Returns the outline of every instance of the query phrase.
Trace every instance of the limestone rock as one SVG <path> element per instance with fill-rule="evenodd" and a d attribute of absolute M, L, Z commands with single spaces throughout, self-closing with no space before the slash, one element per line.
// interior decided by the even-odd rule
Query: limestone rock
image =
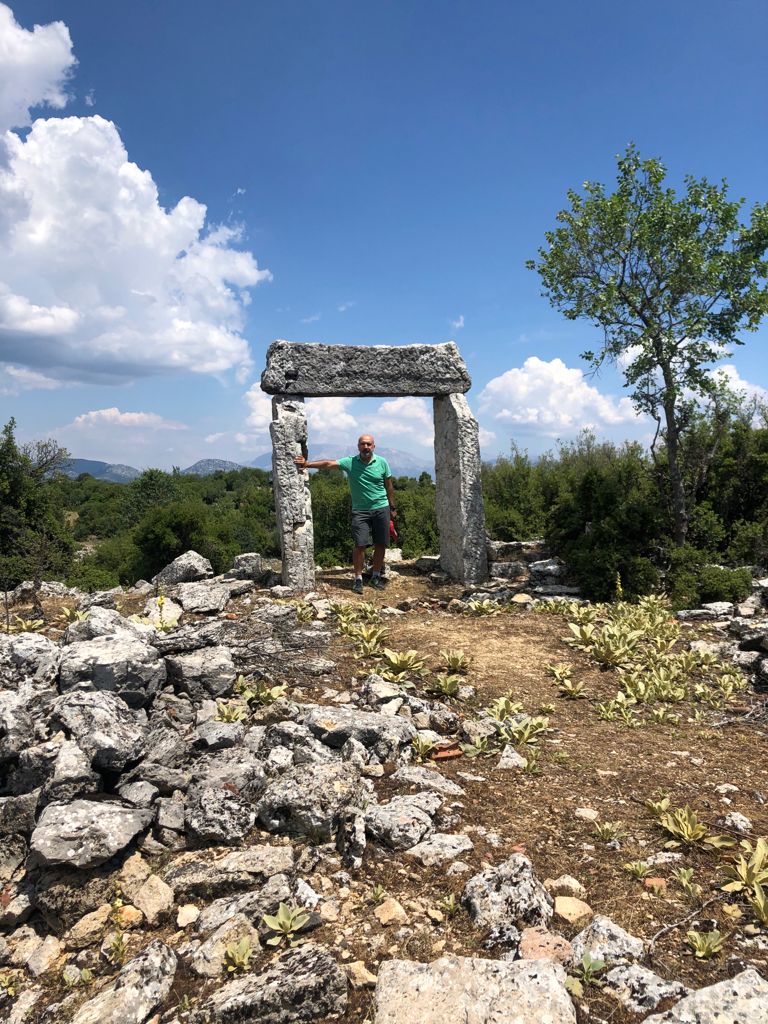
<path fill-rule="evenodd" d="M 272 471 L 278 532 L 280 538 L 282 565 L 282 581 L 285 586 L 301 590 L 312 590 L 315 582 L 313 521 L 308 472 L 299 470 L 294 461 L 295 456 L 307 453 L 307 421 L 302 397 L 291 398 L 282 394 L 272 400 L 272 421 L 270 425 L 270 434 L 272 442 Z"/>
<path fill-rule="evenodd" d="M 436 397 L 433 402 L 435 434 L 436 504 L 441 549 L 440 564 L 442 569 L 455 579 L 470 583 L 480 583 L 487 579 L 488 571 L 484 514 L 480 472 L 481 466 L 478 425 L 463 395 L 443 393 L 444 397 Z"/>
<path fill-rule="evenodd" d="M 64 864 L 84 868 L 98 866 L 126 847 L 136 835 L 149 825 L 152 815 L 145 809 L 127 807 L 114 801 L 98 801 L 76 800 L 68 804 L 52 803 L 45 808 L 32 835 L 30 846 L 33 853 L 42 864 Z"/>
<path fill-rule="evenodd" d="M 76 1012 L 70 1024 L 144 1024 L 152 1012 L 163 1004 L 173 984 L 177 962 L 176 957 L 170 948 L 159 941 L 154 941 L 139 955 L 124 966 L 115 980 L 110 983 Z"/>
<path fill-rule="evenodd" d="M 156 875 L 151 874 L 132 898 L 132 902 L 144 915 L 149 925 L 155 925 L 170 912 L 174 903 L 174 894 L 170 886 Z"/>
<path fill-rule="evenodd" d="M 204 858 L 198 854 L 184 854 L 173 863 L 165 875 L 165 880 L 177 895 L 197 896 L 209 898 L 253 888 L 273 876 L 289 873 L 293 870 L 294 860 L 293 849 L 289 846 L 254 845 L 242 850 L 232 851 L 214 860 Z"/>
<path fill-rule="evenodd" d="M 198 841 L 207 844 L 235 845 L 240 842 L 255 824 L 256 812 L 248 796 L 228 788 L 222 788 L 219 784 L 207 785 L 196 785 L 188 794 L 185 809 L 185 827 L 189 834 Z"/>
<path fill-rule="evenodd" d="M 210 561 L 193 550 L 189 550 L 179 556 L 166 566 L 151 580 L 157 587 L 169 587 L 183 583 L 203 580 L 213 576 L 213 569 Z"/>
<path fill-rule="evenodd" d="M 370 346 L 299 344 L 277 339 L 267 350 L 267 365 L 261 377 L 261 389 L 270 395 L 327 396 L 398 396 L 423 396 L 463 394 L 471 388 L 471 381 L 464 362 L 454 342 L 436 345 Z"/>
<path fill-rule="evenodd" d="M 305 723 L 314 736 L 327 746 L 339 749 L 350 738 L 373 750 L 382 761 L 397 760 L 402 750 L 411 746 L 415 731 L 412 725 L 403 718 L 394 718 L 386 715 L 340 707 L 324 707 L 313 708 L 305 719 Z"/>
<path fill-rule="evenodd" d="M 179 584 L 176 590 L 176 595 L 185 613 L 209 614 L 223 611 L 229 600 L 229 589 L 223 586 L 198 582 L 189 582 Z"/>
<path fill-rule="evenodd" d="M 680 983 L 666 981 L 648 969 L 636 964 L 616 966 L 602 977 L 604 984 L 604 990 L 618 1000 L 621 1004 L 634 1013 L 643 1013 L 656 1008 L 661 1001 L 688 995 L 690 990 Z"/>
<path fill-rule="evenodd" d="M 416 860 L 424 866 L 430 867 L 446 864 L 472 849 L 474 845 L 467 835 L 438 833 L 431 836 L 428 840 L 421 842 L 407 850 L 405 855 Z"/>
<path fill-rule="evenodd" d="M 33 744 L 35 739 L 34 724 L 32 719 L 25 707 L 22 698 L 13 692 L 0 690 L 0 764 L 16 758 L 26 748 Z"/>
<path fill-rule="evenodd" d="M 755 969 L 748 969 L 732 978 L 698 990 L 686 996 L 670 1010 L 645 1018 L 644 1024 L 763 1024 L 768 1018 L 768 983 Z"/>
<path fill-rule="evenodd" d="M 395 898 L 389 897 L 378 904 L 372 913 L 384 928 L 391 925 L 405 925 L 408 921 L 407 915 L 401 904 Z"/>
<path fill-rule="evenodd" d="M 57 677 L 61 654 L 56 644 L 46 637 L 36 633 L 25 632 L 17 635 L 0 634 L 0 686 L 5 685 L 15 689 L 19 678 L 31 678 L 37 683 L 51 684 Z"/>
<path fill-rule="evenodd" d="M 110 904 L 105 903 L 95 910 L 85 915 L 70 928 L 64 935 L 65 945 L 71 949 L 82 949 L 94 944 L 101 938 L 105 929 L 111 918 L 112 908 Z"/>
<path fill-rule="evenodd" d="M 335 833 L 345 809 L 350 805 L 359 806 L 365 791 L 357 769 L 348 763 L 328 763 L 303 765 L 291 768 L 268 785 L 257 805 L 258 818 L 266 829 L 270 831 L 321 837 L 329 837 Z"/>
<path fill-rule="evenodd" d="M 168 677 L 178 692 L 187 693 L 197 702 L 208 697 L 219 697 L 229 692 L 236 679 L 236 674 L 231 653 L 225 646 L 215 646 L 166 658 Z"/>
<path fill-rule="evenodd" d="M 207 1000 L 193 1018 L 194 1024 L 234 1024 L 241 1021 L 249 1021 L 255 1024 L 298 1024 L 306 1021 L 321 1020 L 332 1014 L 344 1014 L 347 1001 L 347 982 L 344 973 L 325 949 L 309 942 L 286 952 L 270 965 L 266 971 L 246 975 L 226 983 Z"/>
<path fill-rule="evenodd" d="M 521 854 L 515 854 L 497 867 L 491 868 L 472 877 L 466 884 L 463 898 L 474 924 L 488 933 L 487 940 L 489 944 L 506 943 L 517 944 L 521 928 L 532 925 L 549 925 L 553 915 L 551 898 L 535 875 L 530 861 Z"/>
<path fill-rule="evenodd" d="M 442 801 L 440 795 L 433 792 L 394 797 L 386 804 L 373 806 L 366 811 L 365 817 L 367 833 L 373 838 L 394 850 L 406 850 L 430 836 L 434 830 L 432 819 Z"/>
<path fill-rule="evenodd" d="M 255 952 L 259 947 L 259 934 L 246 917 L 241 914 L 237 914 L 224 923 L 199 946 L 190 959 L 190 968 L 197 975 L 211 978 L 220 977 L 225 968 L 225 956 L 227 947 L 236 945 L 244 939 Z"/>
<path fill-rule="evenodd" d="M 197 919 L 196 931 L 201 934 L 206 934 L 217 929 L 227 921 L 237 915 L 242 915 L 258 927 L 265 914 L 273 914 L 278 911 L 280 903 L 290 904 L 294 900 L 288 875 L 278 874 L 270 877 L 262 886 L 240 894 L 222 897 L 207 904 Z"/>
<path fill-rule="evenodd" d="M 71 644 L 63 649 L 60 673 L 60 687 L 63 692 L 70 690 L 103 690 L 117 693 L 131 707 L 141 707 L 153 697 L 164 683 L 166 675 L 165 665 L 154 648 L 127 634 L 122 633 Z"/>
<path fill-rule="evenodd" d="M 138 759 L 145 747 L 146 725 L 137 714 L 130 709 L 122 698 L 115 693 L 100 691 L 69 691 L 52 703 L 51 715 L 53 728 L 62 728 L 70 735 L 97 769 L 122 770 L 128 762 Z"/>
<path fill-rule="evenodd" d="M 234 557 L 233 563 L 228 575 L 236 579 L 251 580 L 258 581 L 268 569 L 265 565 L 262 556 L 258 553 L 254 552 L 240 553 Z"/>
<path fill-rule="evenodd" d="M 399 960 L 387 960 L 380 966 L 375 995 L 374 1024 L 445 1024 L 452 1021 L 466 1021 L 475 1024 L 546 1024 L 576 1024 L 576 1013 L 565 987 L 565 972 L 560 966 L 544 960 L 514 963 L 461 957 L 445 957 L 428 964 Z"/>
<path fill-rule="evenodd" d="M 644 955 L 644 943 L 621 928 L 604 915 L 598 915 L 572 940 L 573 952 L 573 963 L 578 964 L 586 953 L 593 959 L 602 959 L 608 964 L 616 964 L 639 959 Z"/>
<path fill-rule="evenodd" d="M 150 597 L 144 606 L 143 615 L 151 625 L 156 627 L 161 626 L 167 628 L 177 625 L 183 613 L 182 607 L 169 598 Z"/>
<path fill-rule="evenodd" d="M 455 796 L 459 797 L 464 795 L 464 790 L 458 785 L 437 771 L 419 766 L 406 765 L 400 768 L 391 776 L 391 781 L 398 782 L 417 787 L 421 790 L 431 790 L 445 796 Z"/>
<path fill-rule="evenodd" d="M 590 906 L 585 902 L 576 897 L 565 895 L 555 896 L 555 916 L 568 923 L 577 925 L 584 922 L 593 916 L 594 912 Z"/>

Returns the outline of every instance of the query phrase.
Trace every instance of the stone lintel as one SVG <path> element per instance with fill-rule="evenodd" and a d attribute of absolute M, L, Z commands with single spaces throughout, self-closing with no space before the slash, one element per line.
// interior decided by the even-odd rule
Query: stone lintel
<path fill-rule="evenodd" d="M 465 364 L 455 343 L 451 342 L 435 345 L 375 346 L 357 346 L 299 343 L 277 340 L 270 345 L 267 354 L 267 366 L 261 377 L 261 389 L 268 394 L 299 395 L 308 397 L 335 396 L 363 397 L 372 396 L 440 396 L 465 393 L 471 388 L 471 381 Z"/>

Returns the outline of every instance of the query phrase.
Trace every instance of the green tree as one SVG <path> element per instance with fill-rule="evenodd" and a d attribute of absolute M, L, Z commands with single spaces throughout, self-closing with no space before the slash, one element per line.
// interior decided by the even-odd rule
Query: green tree
<path fill-rule="evenodd" d="M 64 521 L 63 513 L 56 501 L 50 481 L 67 457 L 67 453 L 52 439 L 19 446 L 15 437 L 15 420 L 11 419 L 0 433 L 0 586 L 7 591 L 26 578 L 35 582 L 35 601 L 45 572 L 59 576 L 67 571 L 72 557 L 73 541 Z"/>
<path fill-rule="evenodd" d="M 755 330 L 768 308 L 768 204 L 754 205 L 748 225 L 738 221 L 743 200 L 729 201 L 727 183 L 715 185 L 688 175 L 682 197 L 665 185 L 666 169 L 658 159 L 643 160 L 632 144 L 618 160 L 617 188 L 609 195 L 602 184 L 585 181 L 582 192 L 568 191 L 570 207 L 557 214 L 558 227 L 545 233 L 547 244 L 527 266 L 539 272 L 547 299 L 569 319 L 588 319 L 604 333 L 600 348 L 582 355 L 595 370 L 606 360 L 620 363 L 636 409 L 653 417 L 665 443 L 674 540 L 677 545 L 685 544 L 690 512 L 679 457 L 681 439 L 697 398 L 722 403 L 724 388 L 708 369 L 729 354 L 728 347 L 740 343 L 739 330 Z"/>

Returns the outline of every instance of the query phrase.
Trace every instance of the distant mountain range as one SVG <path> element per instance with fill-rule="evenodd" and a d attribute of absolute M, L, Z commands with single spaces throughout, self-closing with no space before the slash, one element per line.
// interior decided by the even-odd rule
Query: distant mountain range
<path fill-rule="evenodd" d="M 133 467 L 119 464 L 111 464 L 103 461 L 73 458 L 66 461 L 62 468 L 63 474 L 72 479 L 84 473 L 89 475 L 96 479 L 118 483 L 127 483 L 141 475 L 141 471 Z M 231 471 L 246 468 L 240 464 L 230 461 L 214 459 L 203 459 L 180 471 L 185 475 L 194 475 L 207 476 L 219 471 Z"/>
<path fill-rule="evenodd" d="M 62 468 L 63 474 L 72 479 L 86 473 L 95 479 L 118 483 L 128 483 L 141 475 L 141 470 L 126 465 L 109 463 L 97 460 L 71 458 L 65 462 Z M 417 477 L 427 471 L 434 479 L 434 468 L 433 463 L 410 453 L 388 448 L 377 449 L 377 453 L 387 460 L 394 476 L 406 476 Z M 216 459 L 203 459 L 180 471 L 185 475 L 207 476 L 219 471 L 232 471 L 247 467 L 231 461 Z M 335 449 L 318 449 L 311 452 L 312 459 L 336 459 L 347 453 L 343 447 Z M 271 471 L 272 452 L 265 452 L 251 462 L 250 467 Z"/>

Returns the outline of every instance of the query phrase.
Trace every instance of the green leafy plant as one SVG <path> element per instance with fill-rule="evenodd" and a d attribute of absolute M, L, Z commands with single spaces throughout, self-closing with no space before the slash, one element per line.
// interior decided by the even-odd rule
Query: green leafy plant
<path fill-rule="evenodd" d="M 573 666 L 567 663 L 559 663 L 547 666 L 548 670 L 552 675 L 555 681 L 559 683 L 569 680 L 572 675 L 573 670 Z"/>
<path fill-rule="evenodd" d="M 457 673 L 466 674 L 469 669 L 470 664 L 470 660 L 463 650 L 457 649 L 445 649 L 440 651 L 440 657 L 445 667 L 449 673 Z"/>
<path fill-rule="evenodd" d="M 280 945 L 284 940 L 288 946 L 296 946 L 299 942 L 295 937 L 296 933 L 308 923 L 310 916 L 303 908 L 295 906 L 289 906 L 281 902 L 276 915 L 264 915 L 262 919 L 265 926 L 274 933 L 267 941 L 268 945 L 275 946 Z"/>
<path fill-rule="evenodd" d="M 497 747 L 488 736 L 478 736 L 474 741 L 467 743 L 461 743 L 460 748 L 466 757 L 473 759 L 479 757 L 486 757 L 494 755 L 497 751 Z"/>
<path fill-rule="evenodd" d="M 462 684 L 462 680 L 460 676 L 439 674 L 431 684 L 429 690 L 446 698 L 454 700 L 459 699 L 460 689 Z"/>
<path fill-rule="evenodd" d="M 250 968 L 250 960 L 254 951 L 248 938 L 244 937 L 237 942 L 227 945 L 224 956 L 224 965 L 228 973 L 244 973 Z"/>
<path fill-rule="evenodd" d="M 599 974 L 605 968 L 606 962 L 600 958 L 593 958 L 589 953 L 585 952 L 580 961 L 573 969 L 573 973 L 569 974 L 566 979 L 566 987 L 571 994 L 578 998 L 583 996 L 585 986 L 603 987 Z"/>
<path fill-rule="evenodd" d="M 544 717 L 537 717 L 523 716 L 516 720 L 508 720 L 504 723 L 500 733 L 503 740 L 516 746 L 537 744 L 541 736 L 550 731 L 549 726 L 549 719 Z"/>
<path fill-rule="evenodd" d="M 699 821 L 697 813 L 687 806 L 671 810 L 666 810 L 659 815 L 658 822 L 662 829 L 673 838 L 665 844 L 668 848 L 674 848 L 681 845 L 692 846 L 698 846 L 711 849 L 720 849 L 729 847 L 734 845 L 734 841 L 726 836 L 712 834 L 706 824 Z"/>
<path fill-rule="evenodd" d="M 316 612 L 311 603 L 301 600 L 293 602 L 293 603 L 297 613 L 297 620 L 299 623 L 303 623 L 311 621 L 315 618 Z"/>
<path fill-rule="evenodd" d="M 610 842 L 618 839 L 622 837 L 627 833 L 622 822 L 614 821 L 605 821 L 603 822 L 596 822 L 594 826 L 594 831 L 597 838 L 603 842 Z"/>
<path fill-rule="evenodd" d="M 404 652 L 399 652 L 389 648 L 383 648 L 379 654 L 389 672 L 397 676 L 406 676 L 411 675 L 420 676 L 425 671 L 425 661 L 418 651 L 412 649 Z"/>
<path fill-rule="evenodd" d="M 412 747 L 416 761 L 421 763 L 428 758 L 434 749 L 435 745 L 434 741 L 428 739 L 418 734 L 412 738 Z"/>
<path fill-rule="evenodd" d="M 642 880 L 649 875 L 650 869 L 646 862 L 637 860 L 624 863 L 623 865 L 623 869 L 634 878 L 638 880 Z"/>
<path fill-rule="evenodd" d="M 485 708 L 486 714 L 498 722 L 504 722 L 512 716 L 521 712 L 523 707 L 521 703 L 512 700 L 509 693 L 495 699 L 492 704 Z"/>
<path fill-rule="evenodd" d="M 14 622 L 7 627 L 3 624 L 3 631 L 7 632 L 11 634 L 26 632 L 36 632 L 43 628 L 45 624 L 44 619 L 26 619 L 18 615 L 13 615 Z"/>
<path fill-rule="evenodd" d="M 461 904 L 454 893 L 450 893 L 443 898 L 440 904 L 442 910 L 450 919 L 458 913 L 461 908 Z"/>
<path fill-rule="evenodd" d="M 125 961 L 128 949 L 126 938 L 122 932 L 118 930 L 112 936 L 107 946 L 105 954 L 106 958 L 114 965 L 122 965 Z"/>
<path fill-rule="evenodd" d="M 217 706 L 217 710 L 216 721 L 228 723 L 234 723 L 244 721 L 247 717 L 246 709 L 241 705 L 231 702 L 218 701 Z"/>
<path fill-rule="evenodd" d="M 724 938 L 717 929 L 707 932 L 701 932 L 691 929 L 686 934 L 686 942 L 693 951 L 696 959 L 709 959 L 722 952 L 724 944 Z"/>
<path fill-rule="evenodd" d="M 747 895 L 747 901 L 757 921 L 764 927 L 768 927 L 768 893 L 759 882 L 753 884 L 752 889 Z"/>
<path fill-rule="evenodd" d="M 284 696 L 287 690 L 286 685 L 282 684 L 271 686 L 266 681 L 256 680 L 246 684 L 243 676 L 239 676 L 234 688 L 235 692 L 239 693 L 248 704 L 255 704 L 259 706 L 267 706 L 271 705 Z"/>
<path fill-rule="evenodd" d="M 764 885 L 768 880 L 768 842 L 761 836 L 754 845 L 746 839 L 739 844 L 744 852 L 738 855 L 732 863 L 726 866 L 725 873 L 732 880 L 722 886 L 722 890 L 728 892 L 741 892 L 745 890 L 754 889 L 755 885 Z"/>
<path fill-rule="evenodd" d="M 500 614 L 501 610 L 498 603 L 489 599 L 470 599 L 466 604 L 466 612 L 471 615 L 478 616 L 491 616 Z"/>
<path fill-rule="evenodd" d="M 537 748 L 532 748 L 526 751 L 525 762 L 522 768 L 523 773 L 530 776 L 539 776 L 542 772 L 542 768 L 540 763 L 541 751 Z"/>
<path fill-rule="evenodd" d="M 59 620 L 68 625 L 76 622 L 85 621 L 90 617 L 90 612 L 71 608 L 65 606 L 60 609 Z"/>
<path fill-rule="evenodd" d="M 560 695 L 567 699 L 575 700 L 587 697 L 583 681 L 574 683 L 567 679 L 560 683 L 558 688 Z"/>
<path fill-rule="evenodd" d="M 371 888 L 369 898 L 371 903 L 375 904 L 379 904 L 387 897 L 388 893 L 384 886 L 376 882 Z"/>
<path fill-rule="evenodd" d="M 694 882 L 694 869 L 681 867 L 672 872 L 672 877 L 677 882 L 686 898 L 691 902 L 695 902 L 700 899 L 702 891 L 702 887 L 698 884 Z"/>

